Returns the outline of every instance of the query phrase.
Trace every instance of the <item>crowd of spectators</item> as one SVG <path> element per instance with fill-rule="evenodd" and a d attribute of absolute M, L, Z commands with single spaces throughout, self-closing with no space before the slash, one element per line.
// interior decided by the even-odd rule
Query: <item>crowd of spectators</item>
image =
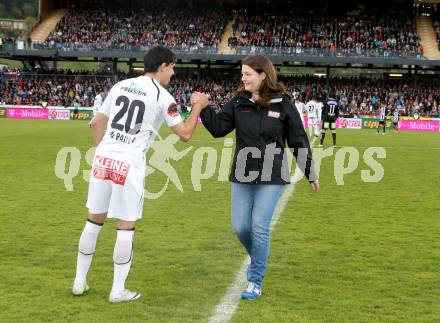
<path fill-rule="evenodd" d="M 280 80 L 284 83 L 288 94 L 297 93 L 304 102 L 313 97 L 323 101 L 331 92 L 335 95 L 339 102 L 343 115 L 357 115 L 372 114 L 382 103 L 386 103 L 389 107 L 398 109 L 402 115 L 411 115 L 416 111 L 425 116 L 439 117 L 440 107 L 440 88 L 438 83 L 431 80 L 421 80 L 416 83 L 412 80 L 404 77 L 395 79 L 352 77 L 332 77 L 328 79 L 322 77 L 306 76 L 281 76 Z M 47 102 L 51 106 L 84 106 L 89 107 L 93 105 L 93 99 L 100 90 L 108 90 L 114 83 L 114 79 L 108 75 L 92 75 L 91 72 L 73 73 L 69 71 L 60 71 L 42 75 L 29 74 L 19 70 L 9 69 L 0 72 L 0 103 L 4 104 L 27 105 L 39 105 L 43 102 Z M 211 71 L 198 74 L 194 71 L 178 72 L 171 82 L 168 88 L 178 103 L 185 107 L 189 105 L 191 93 L 195 91 L 205 92 L 209 94 L 212 105 L 219 109 L 234 96 L 240 86 L 240 73 L 235 70 L 222 70 L 216 71 L 212 68 Z M 129 76 L 121 73 L 118 78 L 125 78 Z"/>
<path fill-rule="evenodd" d="M 81 74 L 77 74 L 67 71 L 52 72 L 49 74 L 32 74 L 16 69 L 4 69 L 0 71 L 0 104 L 25 105 L 34 105 L 41 106 L 44 102 L 49 106 L 61 106 L 65 107 L 82 106 L 88 107 L 93 106 L 93 102 L 96 95 L 102 90 L 108 89 L 112 86 L 113 78 L 107 75 L 94 75 L 90 72 L 84 72 Z"/>
<path fill-rule="evenodd" d="M 253 6 L 237 12 L 233 30 L 234 34 L 229 39 L 229 46 L 237 48 L 238 52 L 255 53 L 261 52 L 270 53 L 345 56 L 351 55 L 362 56 L 405 56 L 422 57 L 423 51 L 416 29 L 416 12 L 411 8 L 404 9 L 404 5 L 396 9 L 381 7 L 356 5 L 344 2 L 339 5 L 334 3 L 321 5 L 318 9 L 310 7 L 310 2 L 307 7 L 296 6 L 289 9 L 282 5 Z"/>
<path fill-rule="evenodd" d="M 143 50 L 153 45 L 163 45 L 180 52 L 199 52 L 216 53 L 229 18 L 227 7 L 205 2 L 193 2 L 173 4 L 171 8 L 167 6 L 167 1 L 159 3 L 155 1 L 149 7 L 146 3 L 144 8 L 139 8 L 135 11 L 125 10 L 121 8 L 117 10 L 106 7 L 102 8 L 72 9 L 65 15 L 54 30 L 39 48 L 56 48 L 60 50 L 124 50 L 128 51 Z"/>

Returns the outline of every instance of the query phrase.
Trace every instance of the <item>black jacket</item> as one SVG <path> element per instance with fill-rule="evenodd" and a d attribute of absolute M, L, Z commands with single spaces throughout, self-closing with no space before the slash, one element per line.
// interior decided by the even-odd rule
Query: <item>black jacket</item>
<path fill-rule="evenodd" d="M 289 96 L 284 94 L 275 94 L 267 107 L 260 107 L 250 100 L 251 92 L 243 91 L 224 106 L 220 112 L 216 113 L 212 108 L 208 107 L 202 111 L 200 115 L 204 125 L 214 137 L 222 137 L 236 129 L 236 149 L 232 168 L 230 176 L 230 180 L 234 182 L 257 184 L 285 184 L 290 182 L 290 177 L 288 165 L 284 150 L 287 144 L 296 158 L 298 165 L 310 182 L 316 180 L 315 174 L 312 163 L 312 154 L 307 136 L 301 119 L 297 110 L 290 100 Z"/>

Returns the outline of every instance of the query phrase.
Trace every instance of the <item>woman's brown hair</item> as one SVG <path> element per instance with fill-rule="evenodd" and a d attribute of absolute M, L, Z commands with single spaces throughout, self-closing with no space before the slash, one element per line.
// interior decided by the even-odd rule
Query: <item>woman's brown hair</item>
<path fill-rule="evenodd" d="M 278 81 L 277 74 L 274 66 L 272 62 L 266 57 L 262 55 L 253 55 L 249 56 L 242 60 L 242 65 L 247 65 L 261 75 L 262 71 L 266 74 L 266 78 L 262 80 L 259 90 L 259 94 L 260 98 L 256 103 L 263 106 L 267 106 L 269 102 L 272 98 L 273 94 L 277 93 L 281 93 L 285 92 L 285 88 L 283 84 Z"/>

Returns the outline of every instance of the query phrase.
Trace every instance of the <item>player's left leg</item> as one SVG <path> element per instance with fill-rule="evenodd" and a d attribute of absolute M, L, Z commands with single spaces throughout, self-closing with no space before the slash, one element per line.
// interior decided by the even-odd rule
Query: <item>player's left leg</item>
<path fill-rule="evenodd" d="M 111 185 L 108 181 L 92 178 L 89 183 L 88 196 L 86 205 L 89 211 L 88 219 L 85 225 L 79 241 L 76 274 L 71 293 L 78 296 L 83 294 L 90 289 L 87 283 L 87 275 L 90 268 L 95 250 L 98 237 L 107 216 L 111 194 Z"/>
<path fill-rule="evenodd" d="M 325 134 L 330 125 L 327 121 L 323 121 L 322 124 L 321 135 L 321 139 L 319 141 L 319 145 L 321 148 L 324 143 Z"/>
<path fill-rule="evenodd" d="M 336 129 L 332 130 L 332 136 L 333 142 L 333 146 L 336 147 L 336 130 L 334 130 Z"/>
<path fill-rule="evenodd" d="M 315 137 L 319 137 L 320 131 L 319 126 L 319 122 L 320 121 L 316 120 L 314 126 L 314 133 Z"/>
<path fill-rule="evenodd" d="M 326 129 L 324 127 L 321 131 L 320 144 L 318 145 L 322 147 L 323 145 L 323 144 L 325 137 L 326 133 Z"/>
<path fill-rule="evenodd" d="M 336 123 L 333 119 L 330 123 L 330 129 L 332 133 L 333 145 L 333 147 L 336 147 Z"/>
<path fill-rule="evenodd" d="M 310 138 L 313 134 L 314 120 L 313 118 L 309 118 L 308 120 L 309 136 Z"/>

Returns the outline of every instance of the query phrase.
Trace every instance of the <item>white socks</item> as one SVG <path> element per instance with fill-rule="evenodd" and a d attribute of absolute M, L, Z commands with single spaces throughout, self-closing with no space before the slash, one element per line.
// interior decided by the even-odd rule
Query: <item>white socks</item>
<path fill-rule="evenodd" d="M 117 230 L 117 236 L 113 254 L 114 266 L 114 277 L 112 289 L 112 293 L 122 293 L 125 289 L 125 283 L 131 266 L 133 253 L 132 249 L 134 234 L 134 229 L 132 230 Z M 102 225 L 96 224 L 88 220 L 80 237 L 78 253 L 76 274 L 75 283 L 80 284 L 86 284 L 87 274 L 91 265 L 96 246 L 97 239 L 102 228 Z"/>
<path fill-rule="evenodd" d="M 95 249 L 98 236 L 102 228 L 102 224 L 96 224 L 88 220 L 81 235 L 79 242 L 76 275 L 75 281 L 81 284 L 85 283 L 88 271 L 90 267 Z"/>
<path fill-rule="evenodd" d="M 128 275 L 131 266 L 133 253 L 132 249 L 134 234 L 134 229 L 132 230 L 117 230 L 117 237 L 114 249 L 113 259 L 114 261 L 114 277 L 112 289 L 112 295 L 113 293 L 117 294 L 123 292 L 125 288 L 125 281 Z"/>

